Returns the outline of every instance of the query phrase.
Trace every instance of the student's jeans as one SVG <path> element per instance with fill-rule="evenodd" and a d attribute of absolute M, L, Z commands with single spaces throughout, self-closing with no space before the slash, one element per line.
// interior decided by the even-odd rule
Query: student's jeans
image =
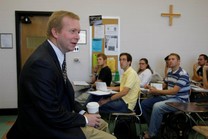
<path fill-rule="evenodd" d="M 128 109 L 128 104 L 127 104 L 122 100 L 124 99 L 119 98 L 121 99 L 117 99 L 109 102 L 99 107 L 99 112 L 102 113 L 106 113 L 119 112 L 128 113 L 126 112 L 130 112 L 132 111 Z M 111 97 L 111 95 L 101 96 L 90 95 L 88 99 L 85 104 L 86 106 L 88 102 L 97 102 L 102 99 L 106 99 L 110 97 Z"/>
<path fill-rule="evenodd" d="M 122 100 L 124 99 L 117 99 L 112 101 L 111 101 L 101 106 L 100 106 L 99 110 L 102 114 L 102 112 L 105 113 L 120 112 L 127 113 L 132 111 L 128 109 L 128 104 L 127 104 Z"/>
<path fill-rule="evenodd" d="M 163 116 L 166 112 L 167 113 L 173 112 L 178 110 L 164 103 L 169 102 L 186 102 L 179 98 L 173 97 L 175 98 L 169 98 L 166 96 L 155 96 L 150 98 L 149 98 L 142 101 L 141 104 L 142 109 L 143 113 L 143 117 L 144 117 L 148 125 L 148 130 L 150 137 L 152 137 L 156 136 L 159 130 L 160 126 L 162 122 Z"/>

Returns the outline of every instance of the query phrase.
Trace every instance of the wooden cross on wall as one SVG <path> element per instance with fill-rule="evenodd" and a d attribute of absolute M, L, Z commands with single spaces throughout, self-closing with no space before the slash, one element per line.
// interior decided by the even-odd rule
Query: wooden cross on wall
<path fill-rule="evenodd" d="M 169 25 L 172 26 L 173 17 L 180 17 L 181 15 L 182 14 L 177 14 L 173 13 L 173 5 L 170 5 L 169 8 L 169 13 L 161 13 L 161 16 L 169 17 Z"/>

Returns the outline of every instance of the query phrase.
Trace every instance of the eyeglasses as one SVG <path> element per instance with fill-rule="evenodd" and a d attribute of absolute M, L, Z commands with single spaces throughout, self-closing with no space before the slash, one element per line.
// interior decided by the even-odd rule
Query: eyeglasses
<path fill-rule="evenodd" d="M 144 65 L 146 63 L 139 63 L 140 65 Z"/>

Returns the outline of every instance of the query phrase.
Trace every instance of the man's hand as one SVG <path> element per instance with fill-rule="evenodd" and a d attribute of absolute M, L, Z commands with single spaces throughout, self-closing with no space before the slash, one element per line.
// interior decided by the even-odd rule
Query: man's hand
<path fill-rule="evenodd" d="M 203 68 L 206 72 L 208 69 L 208 65 L 204 65 L 206 66 L 203 66 Z"/>
<path fill-rule="evenodd" d="M 101 116 L 98 114 L 90 114 L 86 113 L 85 112 L 84 117 L 85 115 L 88 121 L 88 124 L 86 125 L 93 127 L 99 127 L 101 123 L 100 124 L 101 120 Z"/>
<path fill-rule="evenodd" d="M 109 102 L 110 100 L 110 98 L 106 98 L 108 99 L 102 99 L 98 102 L 100 106 L 105 104 Z"/>
<path fill-rule="evenodd" d="M 148 93 L 155 95 L 159 95 L 158 92 L 158 91 L 155 87 L 148 85 L 146 85 L 145 88 L 150 90 L 149 91 Z"/>
<path fill-rule="evenodd" d="M 154 95 L 159 95 L 158 90 L 154 87 L 151 86 L 149 89 L 149 92 Z"/>
<path fill-rule="evenodd" d="M 96 73 L 98 72 L 99 66 L 98 65 L 93 68 L 93 72 Z"/>
<path fill-rule="evenodd" d="M 196 72 L 198 65 L 199 67 L 198 63 L 195 63 L 193 66 L 193 70 L 195 70 Z"/>

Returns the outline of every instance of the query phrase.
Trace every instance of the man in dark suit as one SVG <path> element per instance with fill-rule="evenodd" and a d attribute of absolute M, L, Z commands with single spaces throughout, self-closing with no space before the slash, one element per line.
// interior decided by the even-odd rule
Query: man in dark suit
<path fill-rule="evenodd" d="M 49 19 L 47 31 L 47 40 L 41 44 L 29 58 L 25 64 L 21 72 L 19 81 L 18 108 L 18 116 L 16 121 L 10 130 L 7 135 L 8 139 L 76 139 L 115 139 L 115 137 L 106 132 L 108 124 L 102 120 L 99 114 L 89 114 L 85 112 L 80 104 L 74 100 L 74 90 L 66 75 L 61 71 L 66 69 L 61 67 L 64 62 L 66 52 L 73 51 L 79 39 L 80 25 L 79 20 L 79 16 L 71 12 L 63 11 L 58 11 L 53 13 Z"/>

